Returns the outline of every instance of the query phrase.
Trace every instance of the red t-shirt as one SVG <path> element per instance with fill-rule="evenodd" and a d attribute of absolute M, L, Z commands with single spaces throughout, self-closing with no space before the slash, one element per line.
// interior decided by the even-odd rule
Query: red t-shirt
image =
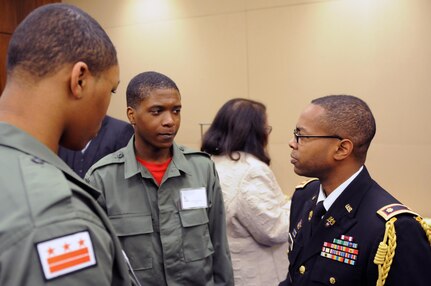
<path fill-rule="evenodd" d="M 170 158 L 166 161 L 162 163 L 156 163 L 148 162 L 138 157 L 136 157 L 136 158 L 140 164 L 146 167 L 152 175 L 158 184 L 160 185 L 163 177 L 168 167 L 168 166 L 172 159 L 172 157 Z"/>

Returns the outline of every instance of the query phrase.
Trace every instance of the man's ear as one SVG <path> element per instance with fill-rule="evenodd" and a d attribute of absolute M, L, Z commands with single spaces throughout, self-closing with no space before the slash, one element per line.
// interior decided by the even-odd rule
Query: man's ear
<path fill-rule="evenodd" d="M 334 154 L 334 159 L 339 160 L 343 160 L 348 157 L 352 153 L 354 145 L 352 141 L 348 139 L 343 139 L 338 142 L 337 148 Z"/>
<path fill-rule="evenodd" d="M 83 94 L 83 90 L 87 83 L 90 75 L 90 72 L 86 63 L 80 61 L 80 62 L 75 63 L 72 68 L 70 84 L 70 87 L 72 95 L 77 99 L 82 98 Z"/>
<path fill-rule="evenodd" d="M 135 117 L 135 109 L 129 106 L 127 108 L 127 115 L 128 119 L 132 126 L 135 126 L 136 122 Z"/>

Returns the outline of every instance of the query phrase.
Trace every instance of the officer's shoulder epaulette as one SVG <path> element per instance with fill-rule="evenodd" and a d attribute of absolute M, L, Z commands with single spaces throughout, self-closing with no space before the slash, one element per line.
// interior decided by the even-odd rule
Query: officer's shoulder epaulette
<path fill-rule="evenodd" d="M 201 151 L 196 150 L 191 148 L 189 148 L 185 146 L 179 145 L 178 148 L 182 151 L 184 155 L 189 155 L 193 154 L 200 155 L 210 158 L 210 155 L 208 153 Z"/>
<path fill-rule="evenodd" d="M 395 204 L 390 204 L 383 207 L 378 210 L 377 209 L 377 213 L 387 221 L 391 219 L 393 217 L 400 214 L 404 214 L 406 213 L 418 216 L 418 214 L 411 210 L 406 206 L 402 204 L 394 203 Z"/>
<path fill-rule="evenodd" d="M 317 178 L 312 178 L 308 179 L 304 181 L 297 185 L 296 186 L 295 188 L 298 189 L 302 189 L 306 187 L 310 182 L 318 180 Z"/>

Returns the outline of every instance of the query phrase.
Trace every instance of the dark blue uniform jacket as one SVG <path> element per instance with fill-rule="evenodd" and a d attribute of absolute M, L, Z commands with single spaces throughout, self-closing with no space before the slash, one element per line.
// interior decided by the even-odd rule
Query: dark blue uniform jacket
<path fill-rule="evenodd" d="M 279 285 L 335 285 L 356 286 L 375 285 L 378 277 L 378 267 L 373 261 L 380 242 L 384 237 L 386 220 L 376 212 L 387 205 L 400 204 L 396 199 L 378 185 L 370 176 L 365 166 L 358 175 L 335 201 L 311 236 L 309 218 L 310 212 L 315 206 L 319 191 L 320 182 L 316 180 L 295 191 L 292 200 L 290 223 L 290 233 L 293 241 L 289 255 L 290 264 L 288 278 Z M 427 286 L 431 285 L 430 279 L 431 263 L 431 247 L 422 226 L 414 219 L 415 215 L 406 211 L 397 215 L 395 225 L 397 247 L 390 271 L 385 286 L 398 285 L 404 285 Z"/>

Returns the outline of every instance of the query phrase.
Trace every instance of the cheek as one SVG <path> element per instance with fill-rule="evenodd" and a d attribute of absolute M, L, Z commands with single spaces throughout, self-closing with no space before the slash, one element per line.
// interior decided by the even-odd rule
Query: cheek
<path fill-rule="evenodd" d="M 302 164 L 311 165 L 320 164 L 318 163 L 323 162 L 324 158 L 324 154 L 321 151 L 321 150 L 309 148 L 304 148 L 303 150 L 299 150 L 299 154 L 300 160 Z"/>
<path fill-rule="evenodd" d="M 320 150 L 316 150 L 313 154 L 309 154 L 308 159 L 311 163 L 310 165 L 317 167 L 322 167 L 329 166 L 330 163 L 331 165 L 332 159 L 332 158 L 329 153 L 328 150 L 324 149 L 318 149 Z"/>
<path fill-rule="evenodd" d="M 140 115 L 140 116 L 135 117 L 136 127 L 138 131 L 146 136 L 147 133 L 149 135 L 155 132 L 160 124 L 159 125 L 159 121 L 157 117 Z"/>
<path fill-rule="evenodd" d="M 112 97 L 108 96 L 110 97 L 104 97 L 99 100 L 99 105 L 98 103 L 97 109 L 99 116 L 103 118 L 106 114 L 110 103 L 110 98 Z"/>
<path fill-rule="evenodd" d="M 112 96 L 110 90 L 104 97 L 103 95 L 102 102 L 102 103 L 106 110 L 107 110 L 107 109 L 109 106 Z"/>
<path fill-rule="evenodd" d="M 111 94 L 111 89 L 107 89 L 107 87 L 101 84 L 95 87 L 94 94 L 95 99 L 94 100 L 97 105 L 97 108 L 100 109 L 107 110 L 108 107 L 111 100 L 112 95 Z"/>
<path fill-rule="evenodd" d="M 135 113 L 134 119 L 135 119 L 137 125 L 142 129 L 150 128 L 148 127 L 155 124 L 153 123 L 157 120 L 152 116 L 147 115 L 149 114 L 141 113 Z"/>

